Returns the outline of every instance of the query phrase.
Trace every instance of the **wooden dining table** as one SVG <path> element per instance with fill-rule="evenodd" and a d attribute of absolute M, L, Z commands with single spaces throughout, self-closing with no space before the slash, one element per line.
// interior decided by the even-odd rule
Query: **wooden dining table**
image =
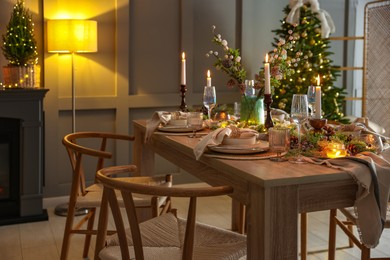
<path fill-rule="evenodd" d="M 154 133 L 148 142 L 144 142 L 146 126 L 146 120 L 134 120 L 135 149 L 138 153 L 134 153 L 134 163 L 139 166 L 139 175 L 153 175 L 155 171 L 154 156 L 157 154 L 205 182 L 213 186 L 222 185 L 230 185 L 235 189 L 231 196 L 234 201 L 246 205 L 247 259 L 256 260 L 289 260 L 298 258 L 298 219 L 299 213 L 325 210 L 353 206 L 357 190 L 357 186 L 351 176 L 346 172 L 336 169 L 308 163 L 298 164 L 287 162 L 275 162 L 268 159 L 254 160 L 230 159 L 217 158 L 203 154 L 199 160 L 195 159 L 193 150 L 200 138 L 190 138 L 186 135 L 165 134 L 161 132 Z M 237 217 L 236 211 L 234 208 L 232 222 L 234 228 Z"/>

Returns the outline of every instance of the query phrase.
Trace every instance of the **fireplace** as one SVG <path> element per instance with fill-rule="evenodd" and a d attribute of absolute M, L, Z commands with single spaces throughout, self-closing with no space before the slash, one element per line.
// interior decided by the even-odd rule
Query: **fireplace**
<path fill-rule="evenodd" d="M 20 216 L 20 164 L 20 136 L 21 120 L 12 118 L 0 118 L 0 218 L 11 218 Z"/>
<path fill-rule="evenodd" d="M 40 221 L 48 219 L 47 213 L 43 206 L 44 166 L 44 133 L 43 98 L 48 90 L 44 89 L 5 89 L 0 91 L 0 225 L 6 225 L 27 222 Z"/>

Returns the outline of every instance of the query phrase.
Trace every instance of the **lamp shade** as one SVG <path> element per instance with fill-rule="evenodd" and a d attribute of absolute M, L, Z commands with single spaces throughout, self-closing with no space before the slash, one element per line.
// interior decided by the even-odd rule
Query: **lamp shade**
<path fill-rule="evenodd" d="M 97 22 L 90 20 L 49 20 L 47 23 L 47 40 L 48 52 L 59 53 L 70 53 L 74 52 L 81 53 L 93 52 L 97 52 Z"/>

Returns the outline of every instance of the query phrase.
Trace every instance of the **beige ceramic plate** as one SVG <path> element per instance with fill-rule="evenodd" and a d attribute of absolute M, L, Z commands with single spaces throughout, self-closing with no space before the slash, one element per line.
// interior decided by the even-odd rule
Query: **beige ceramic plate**
<path fill-rule="evenodd" d="M 168 125 L 166 126 L 162 126 L 158 127 L 158 130 L 163 132 L 180 133 L 185 133 L 194 131 L 190 128 L 186 126 L 174 126 Z M 200 128 L 195 131 L 198 131 L 204 129 L 203 127 Z"/>
<path fill-rule="evenodd" d="M 220 145 L 216 146 L 208 147 L 211 151 L 223 153 L 232 154 L 252 154 L 257 153 L 264 152 L 269 150 L 269 143 L 265 141 L 258 141 L 256 144 L 239 146 L 239 145 L 235 146 L 231 145 Z"/>

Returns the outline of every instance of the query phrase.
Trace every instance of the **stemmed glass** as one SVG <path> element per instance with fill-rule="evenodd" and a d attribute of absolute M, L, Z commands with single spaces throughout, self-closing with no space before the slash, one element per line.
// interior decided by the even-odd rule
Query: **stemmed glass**
<path fill-rule="evenodd" d="M 196 131 L 202 128 L 203 124 L 203 113 L 201 112 L 189 112 L 187 117 L 187 121 L 188 127 L 192 129 L 193 133 L 188 137 L 192 138 L 196 138 Z"/>
<path fill-rule="evenodd" d="M 203 103 L 206 108 L 207 108 L 208 112 L 208 118 L 211 119 L 211 110 L 215 107 L 216 103 L 216 94 L 215 87 L 213 86 L 205 86 L 204 88 L 203 99 Z"/>
<path fill-rule="evenodd" d="M 296 157 L 292 162 L 297 163 L 302 163 L 304 162 L 301 157 L 301 135 L 300 131 L 302 122 L 308 117 L 308 102 L 307 95 L 303 94 L 294 94 L 292 99 L 291 112 L 291 117 L 296 124 L 297 124 L 298 146 L 298 153 Z"/>
<path fill-rule="evenodd" d="M 312 85 L 308 87 L 307 96 L 310 112 L 310 116 L 312 116 L 314 115 L 315 101 L 315 97 L 316 87 Z"/>

